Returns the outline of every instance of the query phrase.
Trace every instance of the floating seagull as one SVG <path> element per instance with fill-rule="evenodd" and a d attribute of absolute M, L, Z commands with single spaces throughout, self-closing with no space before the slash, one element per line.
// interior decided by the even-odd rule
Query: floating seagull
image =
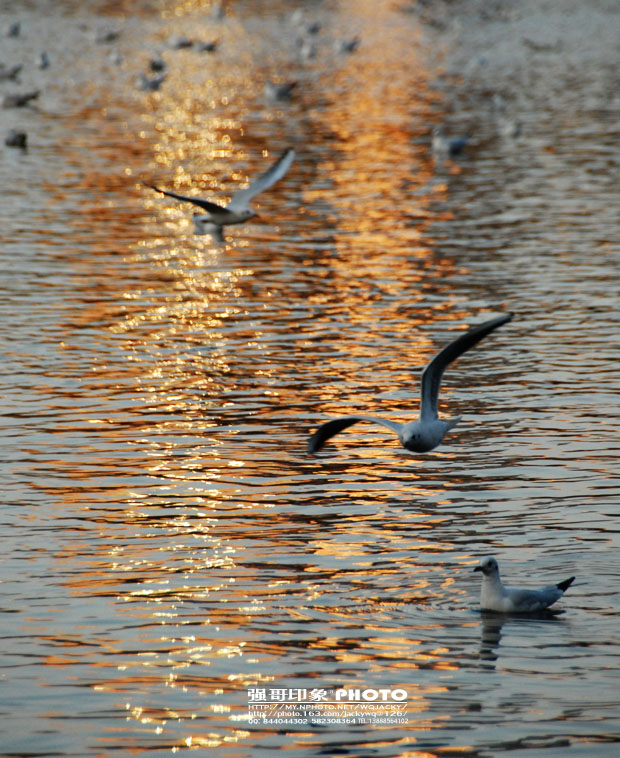
<path fill-rule="evenodd" d="M 0 81 L 10 80 L 14 81 L 17 77 L 23 68 L 22 64 L 7 65 L 3 63 L 0 63 Z"/>
<path fill-rule="evenodd" d="M 308 39 L 304 38 L 300 38 L 297 40 L 297 44 L 299 55 L 302 61 L 308 61 L 312 59 L 316 58 L 317 52 L 317 48 L 315 44 Z"/>
<path fill-rule="evenodd" d="M 95 37 L 95 42 L 98 44 L 108 44 L 116 41 L 119 39 L 121 32 L 115 29 L 106 29 L 96 32 Z"/>
<path fill-rule="evenodd" d="M 336 47 L 339 53 L 347 53 L 351 54 L 357 50 L 361 42 L 360 36 L 355 36 L 354 38 L 347 40 L 341 40 L 337 43 Z"/>
<path fill-rule="evenodd" d="M 167 65 L 161 54 L 157 54 L 149 58 L 148 65 L 150 72 L 155 73 L 161 73 L 167 69 Z"/>
<path fill-rule="evenodd" d="M 223 0 L 217 0 L 212 7 L 211 11 L 211 15 L 212 19 L 218 21 L 222 21 L 226 14 L 226 9 Z"/>
<path fill-rule="evenodd" d="M 575 577 L 570 578 L 556 584 L 549 585 L 537 590 L 532 590 L 506 587 L 501 583 L 498 564 L 494 557 L 490 556 L 483 559 L 473 571 L 481 571 L 483 575 L 480 600 L 481 609 L 491 611 L 507 613 L 529 613 L 544 610 L 560 599 L 573 582 Z"/>
<path fill-rule="evenodd" d="M 4 144 L 10 147 L 17 147 L 22 149 L 26 149 L 27 145 L 27 136 L 26 132 L 13 129 L 10 129 L 5 139 Z"/>
<path fill-rule="evenodd" d="M 169 37 L 168 42 L 169 47 L 176 49 L 181 49 L 193 47 L 194 41 L 185 35 L 180 35 L 174 34 Z"/>
<path fill-rule="evenodd" d="M 140 73 L 136 81 L 136 85 L 137 89 L 147 92 L 155 92 L 160 88 L 166 77 L 166 71 L 154 77 L 149 77 L 143 73 Z"/>
<path fill-rule="evenodd" d="M 42 51 L 38 57 L 37 62 L 38 68 L 42 70 L 46 69 L 50 67 L 51 63 L 48 53 L 46 51 Z"/>
<path fill-rule="evenodd" d="M 287 149 L 273 165 L 246 188 L 242 189 L 235 193 L 226 207 L 222 206 L 209 200 L 178 194 L 174 192 L 163 190 L 152 184 L 147 185 L 156 191 L 173 198 L 191 203 L 207 211 L 207 215 L 195 213 L 193 217 L 196 234 L 201 235 L 215 232 L 221 235 L 222 227 L 245 222 L 256 215 L 255 211 L 250 208 L 249 203 L 254 196 L 267 189 L 283 178 L 289 169 L 294 159 L 295 153 L 293 149 Z"/>
<path fill-rule="evenodd" d="M 319 451 L 328 440 L 339 432 L 360 421 L 374 422 L 394 431 L 405 449 L 417 453 L 430 451 L 440 444 L 445 434 L 460 421 L 461 417 L 441 419 L 438 416 L 438 395 L 444 370 L 450 364 L 494 330 L 512 319 L 513 314 L 509 313 L 487 321 L 472 328 L 442 349 L 424 369 L 421 379 L 421 401 L 419 418 L 413 421 L 403 424 L 380 418 L 359 415 L 342 417 L 325 423 L 317 429 L 308 441 L 307 452 L 312 453 Z"/>
<path fill-rule="evenodd" d="M 27 91 L 29 92 L 9 94 L 4 96 L 2 103 L 2 108 L 24 107 L 29 104 L 31 100 L 38 98 L 40 90 Z"/>
<path fill-rule="evenodd" d="M 216 51 L 220 43 L 220 39 L 212 39 L 214 40 L 201 41 L 197 41 L 194 45 L 195 49 L 199 52 L 206 52 L 211 53 Z"/>
<path fill-rule="evenodd" d="M 298 81 L 292 81 L 281 83 L 275 83 L 267 80 L 264 87 L 265 95 L 271 99 L 279 101 L 291 101 L 293 97 L 293 93 L 298 84 Z"/>
<path fill-rule="evenodd" d="M 444 154 L 452 158 L 457 157 L 462 154 L 468 142 L 467 138 L 461 137 L 445 137 L 441 127 L 434 127 L 432 135 L 432 149 L 434 153 L 439 155 Z"/>

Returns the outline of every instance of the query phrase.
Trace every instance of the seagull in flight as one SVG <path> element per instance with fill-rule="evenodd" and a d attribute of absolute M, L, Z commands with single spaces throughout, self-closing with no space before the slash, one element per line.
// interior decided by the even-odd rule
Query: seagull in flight
<path fill-rule="evenodd" d="M 286 175 L 296 155 L 293 149 L 287 149 L 272 165 L 246 188 L 240 190 L 235 193 L 226 207 L 209 200 L 188 196 L 165 190 L 151 184 L 147 185 L 156 191 L 173 198 L 194 204 L 208 213 L 204 214 L 197 213 L 193 215 L 195 234 L 200 235 L 216 232 L 221 239 L 222 227 L 230 225 L 242 223 L 257 215 L 249 204 L 256 195 L 272 186 Z"/>
<path fill-rule="evenodd" d="M 535 590 L 505 587 L 500 578 L 498 563 L 494 557 L 485 557 L 473 570 L 483 572 L 481 591 L 480 604 L 482 610 L 506 613 L 529 613 L 541 611 L 549 607 L 562 597 L 565 591 L 571 586 L 575 577 Z"/>
<path fill-rule="evenodd" d="M 360 421 L 374 422 L 387 428 L 396 433 L 403 447 L 410 451 L 420 453 L 430 451 L 440 444 L 445 434 L 460 421 L 460 417 L 442 419 L 438 418 L 438 395 L 444 370 L 450 364 L 494 330 L 512 319 L 513 314 L 509 313 L 487 321 L 472 328 L 442 349 L 424 369 L 421 379 L 421 400 L 419 418 L 404 424 L 381 418 L 357 415 L 342 417 L 327 422 L 318 428 L 310 438 L 307 445 L 307 453 L 317 453 L 329 439 L 341 431 Z"/>

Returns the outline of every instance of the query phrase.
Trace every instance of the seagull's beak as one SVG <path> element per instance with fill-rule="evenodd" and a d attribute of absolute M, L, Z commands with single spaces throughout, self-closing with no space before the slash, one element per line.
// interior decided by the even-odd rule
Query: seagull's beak
<path fill-rule="evenodd" d="M 478 565 L 472 570 L 475 572 L 479 571 L 483 571 L 482 567 Z"/>

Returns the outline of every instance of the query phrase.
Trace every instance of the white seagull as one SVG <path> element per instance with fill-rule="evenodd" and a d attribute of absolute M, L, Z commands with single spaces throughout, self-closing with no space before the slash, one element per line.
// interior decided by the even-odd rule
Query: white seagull
<path fill-rule="evenodd" d="M 472 328 L 442 349 L 424 369 L 421 379 L 421 400 L 419 417 L 415 420 L 404 424 L 381 418 L 355 415 L 335 419 L 325 423 L 317 429 L 308 441 L 307 452 L 312 453 L 319 451 L 328 440 L 339 432 L 360 421 L 367 421 L 379 424 L 395 432 L 404 448 L 413 452 L 427 452 L 439 445 L 446 433 L 460 421 L 461 417 L 441 419 L 438 416 L 438 396 L 443 373 L 447 366 L 479 342 L 492 331 L 512 319 L 513 314 L 509 313 L 487 321 Z"/>
<path fill-rule="evenodd" d="M 544 610 L 560 599 L 573 582 L 575 577 L 535 590 L 505 587 L 500 578 L 497 560 L 490 556 L 483 559 L 474 570 L 482 572 L 483 576 L 481 589 L 480 604 L 482 610 L 509 613 L 530 613 Z"/>
<path fill-rule="evenodd" d="M 156 191 L 173 198 L 191 203 L 203 209 L 207 214 L 194 214 L 193 219 L 196 234 L 201 235 L 216 231 L 221 237 L 222 227 L 230 225 L 242 223 L 257 215 L 249 205 L 254 196 L 267 189 L 283 178 L 289 169 L 295 157 L 294 149 L 287 149 L 275 163 L 246 188 L 240 190 L 235 193 L 227 206 L 223 206 L 209 200 L 179 194 L 174 192 L 163 190 L 152 184 L 147 185 Z"/>
<path fill-rule="evenodd" d="M 432 150 L 437 155 L 447 155 L 451 158 L 457 157 L 461 155 L 468 143 L 468 139 L 464 137 L 445 137 L 442 127 L 434 127 L 432 134 Z"/>

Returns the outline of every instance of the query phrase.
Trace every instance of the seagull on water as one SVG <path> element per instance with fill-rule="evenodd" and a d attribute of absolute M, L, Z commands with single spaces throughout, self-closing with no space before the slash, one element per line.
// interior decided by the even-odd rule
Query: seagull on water
<path fill-rule="evenodd" d="M 307 453 L 318 452 L 328 440 L 339 432 L 360 421 L 367 421 L 379 424 L 395 432 L 404 448 L 413 452 L 428 452 L 440 444 L 445 434 L 460 421 L 460 417 L 442 419 L 438 418 L 438 395 L 444 370 L 450 364 L 494 330 L 512 319 L 513 314 L 509 313 L 484 322 L 472 328 L 442 349 L 424 369 L 421 379 L 421 398 L 419 418 L 404 424 L 381 418 L 357 415 L 338 418 L 327 422 L 318 428 L 310 438 L 307 445 Z"/>
<path fill-rule="evenodd" d="M 432 149 L 435 155 L 446 155 L 452 158 L 460 156 L 468 143 L 467 137 L 445 137 L 442 127 L 434 127 L 432 134 Z"/>
<path fill-rule="evenodd" d="M 484 558 L 473 570 L 482 572 L 483 576 L 481 589 L 480 604 L 482 610 L 509 613 L 529 613 L 541 611 L 549 607 L 562 597 L 565 591 L 570 587 L 574 580 L 574 576 L 558 583 L 546 586 L 536 590 L 505 587 L 500 578 L 498 563 L 494 557 L 490 556 Z"/>
<path fill-rule="evenodd" d="M 221 237 L 222 227 L 230 225 L 242 223 L 257 215 L 249 205 L 254 196 L 267 189 L 283 178 L 289 169 L 295 157 L 294 149 L 287 149 L 275 163 L 246 188 L 237 191 L 225 207 L 209 200 L 178 194 L 174 192 L 163 190 L 154 185 L 147 185 L 156 191 L 173 198 L 191 203 L 203 209 L 207 214 L 194 214 L 193 218 L 196 234 L 200 235 L 216 232 Z"/>

